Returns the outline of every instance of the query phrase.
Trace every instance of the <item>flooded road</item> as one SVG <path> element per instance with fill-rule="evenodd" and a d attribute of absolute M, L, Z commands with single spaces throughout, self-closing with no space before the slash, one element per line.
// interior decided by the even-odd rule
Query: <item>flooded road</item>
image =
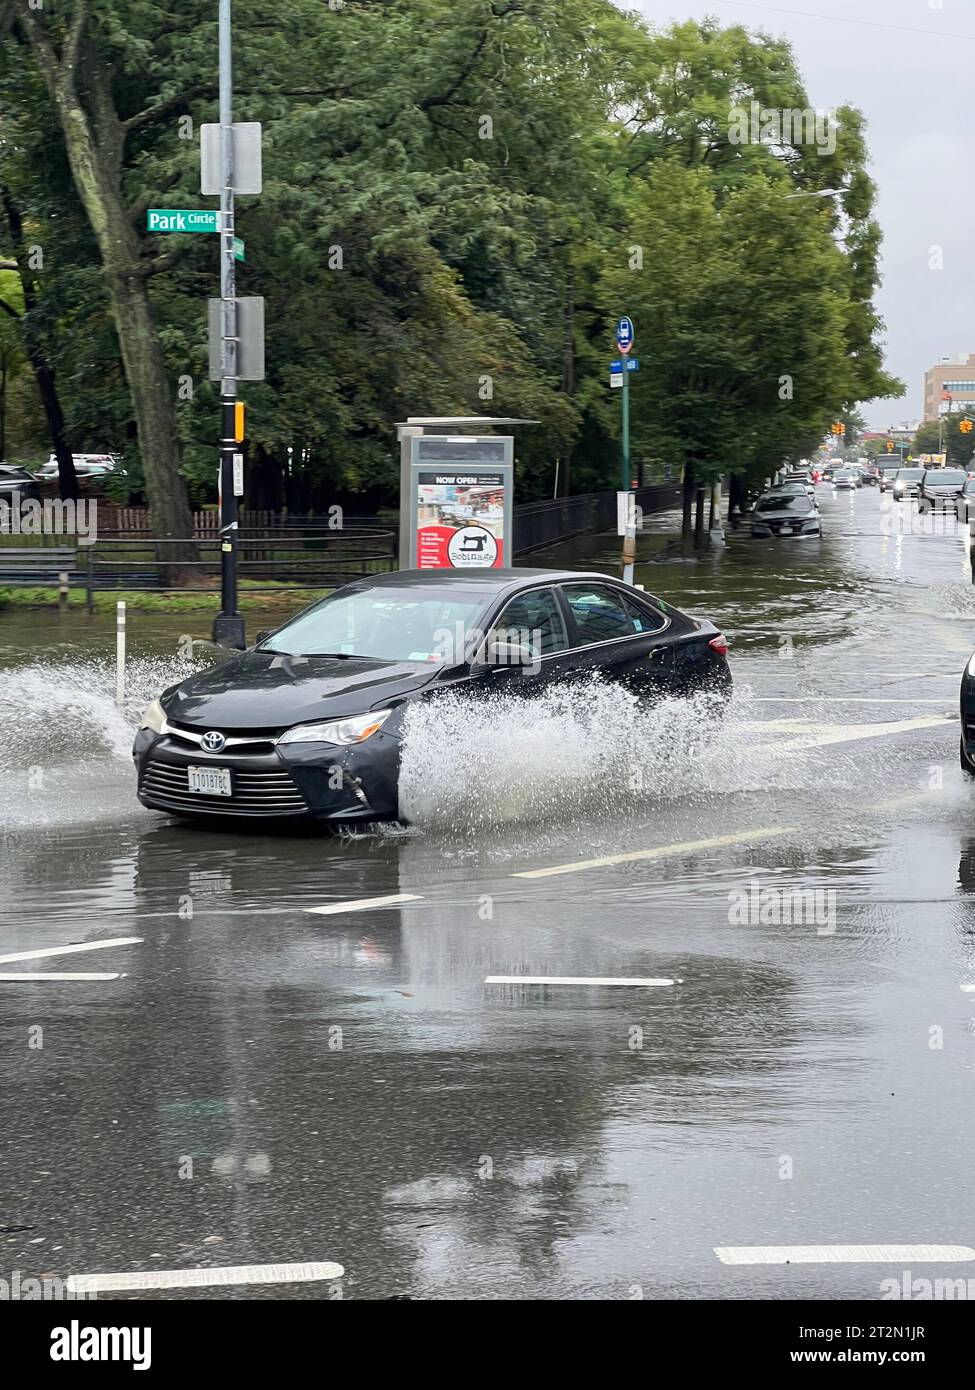
<path fill-rule="evenodd" d="M 967 537 L 867 490 L 821 497 L 823 540 L 762 542 L 733 533 L 722 551 L 699 564 L 653 560 L 671 518 L 652 518 L 636 580 L 681 607 L 711 618 L 729 635 L 737 695 L 727 719 L 702 733 L 700 713 L 678 704 L 641 711 L 607 690 L 580 706 L 555 700 L 417 727 L 404 761 L 412 824 L 337 836 L 190 829 L 138 806 L 129 754 L 132 724 L 145 702 L 193 669 L 180 636 L 205 627 L 200 618 L 131 615 L 127 706 L 114 706 L 114 630 L 105 619 L 0 613 L 0 822 L 3 894 L 0 971 L 103 973 L 112 979 L 0 983 L 1 1239 L 7 1269 L 62 1274 L 339 1260 L 342 1282 L 255 1286 L 247 1296 L 273 1298 L 878 1298 L 887 1277 L 975 1275 L 975 1263 L 926 1262 L 739 1263 L 715 1252 L 765 1246 L 975 1246 L 967 1170 L 975 1136 L 975 791 L 958 770 L 957 681 L 975 643 L 975 600 Z M 616 537 L 582 537 L 531 562 L 618 573 Z M 489 976 L 666 981 L 637 985 L 486 983 Z M 51 957 L 44 951 L 102 941 L 124 943 Z"/>

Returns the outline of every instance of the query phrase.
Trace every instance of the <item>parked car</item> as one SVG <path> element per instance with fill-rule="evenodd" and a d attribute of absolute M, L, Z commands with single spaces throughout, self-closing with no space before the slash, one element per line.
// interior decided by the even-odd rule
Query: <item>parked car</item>
<path fill-rule="evenodd" d="M 787 473 L 782 482 L 778 482 L 768 491 L 775 492 L 784 492 L 787 488 L 794 492 L 804 492 L 807 498 L 815 498 L 816 492 L 815 484 L 807 474 L 801 474 Z"/>
<path fill-rule="evenodd" d="M 41 500 L 41 491 L 33 475 L 24 468 L 0 462 L 0 499 L 10 505 L 15 497 L 21 500 Z"/>
<path fill-rule="evenodd" d="M 897 474 L 892 487 L 892 493 L 894 500 L 901 501 L 906 497 L 910 498 L 918 495 L 922 478 L 926 470 L 921 467 L 902 467 L 897 470 Z"/>
<path fill-rule="evenodd" d="M 975 520 L 975 479 L 969 474 L 955 503 L 958 519 L 963 522 L 970 522 Z"/>
<path fill-rule="evenodd" d="M 953 507 L 962 494 L 968 478 L 967 471 L 958 469 L 938 468 L 924 471 L 919 487 L 919 510 L 931 510 L 936 507 Z"/>
<path fill-rule="evenodd" d="M 654 596 L 601 574 L 539 569 L 496 569 L 471 571 L 411 571 L 360 578 L 303 612 L 246 651 L 170 687 L 145 710 L 133 747 L 138 797 L 148 807 L 189 818 L 221 816 L 346 822 L 397 819 L 400 757 L 410 705 L 450 695 L 477 701 L 500 691 L 528 696 L 553 685 L 578 683 L 597 675 L 622 684 L 647 701 L 705 690 L 723 701 L 731 689 L 726 639 L 712 623 L 690 617 Z M 492 775 L 470 748 L 471 777 Z M 580 683 L 579 700 L 589 701 L 588 686 Z"/>
<path fill-rule="evenodd" d="M 821 534 L 820 514 L 814 502 L 804 493 L 783 493 L 779 491 L 770 491 L 759 497 L 754 506 L 751 519 L 751 537 L 790 536 L 812 536 Z"/>

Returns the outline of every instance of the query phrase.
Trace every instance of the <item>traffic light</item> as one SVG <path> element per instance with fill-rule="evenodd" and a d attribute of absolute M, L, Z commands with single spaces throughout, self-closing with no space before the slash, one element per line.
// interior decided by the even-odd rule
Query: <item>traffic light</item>
<path fill-rule="evenodd" d="M 967 434 L 972 432 L 973 424 L 971 420 L 966 418 L 960 422 L 959 427 L 960 432 Z"/>
<path fill-rule="evenodd" d="M 886 442 L 886 449 L 888 453 L 894 452 L 894 442 L 889 439 Z"/>
<path fill-rule="evenodd" d="M 832 434 L 836 436 L 841 436 L 845 434 L 845 425 L 841 422 L 835 422 L 831 427 Z"/>

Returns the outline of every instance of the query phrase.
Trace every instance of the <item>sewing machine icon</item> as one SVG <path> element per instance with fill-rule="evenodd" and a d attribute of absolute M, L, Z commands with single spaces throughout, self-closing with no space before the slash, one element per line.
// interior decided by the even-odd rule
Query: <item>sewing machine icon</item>
<path fill-rule="evenodd" d="M 462 553 L 469 554 L 475 553 L 479 554 L 483 553 L 488 539 L 487 534 L 482 533 L 464 535 L 460 549 Z"/>

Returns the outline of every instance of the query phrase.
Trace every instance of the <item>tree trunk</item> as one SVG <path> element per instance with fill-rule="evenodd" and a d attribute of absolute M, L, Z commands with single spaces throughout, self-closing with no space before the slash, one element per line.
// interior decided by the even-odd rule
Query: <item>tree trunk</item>
<path fill-rule="evenodd" d="M 136 423 L 154 534 L 187 544 L 166 546 L 166 559 L 184 562 L 195 558 L 192 517 L 185 482 L 180 474 L 180 454 L 174 398 L 167 374 L 147 288 L 148 266 L 141 261 L 140 244 L 123 199 L 121 177 L 125 132 L 114 108 L 104 65 L 93 41 L 84 33 L 87 16 L 84 0 L 77 0 L 59 55 L 54 50 L 38 14 L 25 9 L 16 20 L 33 50 L 62 131 L 73 182 L 98 245 Z M 169 574 L 167 582 L 178 582 L 177 575 Z M 82 82 L 87 103 L 82 102 Z"/>
<path fill-rule="evenodd" d="M 576 292 L 574 267 L 570 264 L 567 270 L 566 279 L 562 379 L 561 388 L 563 393 L 572 400 L 576 394 L 575 359 L 575 312 Z M 573 451 L 571 443 L 567 443 L 561 458 L 558 483 L 558 495 L 567 497 L 570 493 L 572 456 Z"/>
<path fill-rule="evenodd" d="M 684 470 L 682 489 L 682 531 L 681 545 L 682 555 L 686 558 L 690 554 L 692 546 L 692 511 L 695 488 L 693 468 L 692 464 L 686 462 Z"/>
<path fill-rule="evenodd" d="M 695 507 L 694 538 L 695 550 L 701 550 L 704 546 L 704 522 L 705 490 L 703 485 L 696 488 Z"/>
<path fill-rule="evenodd" d="M 59 496 L 64 500 L 77 500 L 80 493 L 72 452 L 66 437 L 64 417 L 55 381 L 55 375 L 37 329 L 37 288 L 29 267 L 20 210 L 13 200 L 8 189 L 3 186 L 0 195 L 18 266 L 24 300 L 24 312 L 21 321 L 26 353 L 32 369 L 44 411 L 52 447 L 58 466 Z"/>

